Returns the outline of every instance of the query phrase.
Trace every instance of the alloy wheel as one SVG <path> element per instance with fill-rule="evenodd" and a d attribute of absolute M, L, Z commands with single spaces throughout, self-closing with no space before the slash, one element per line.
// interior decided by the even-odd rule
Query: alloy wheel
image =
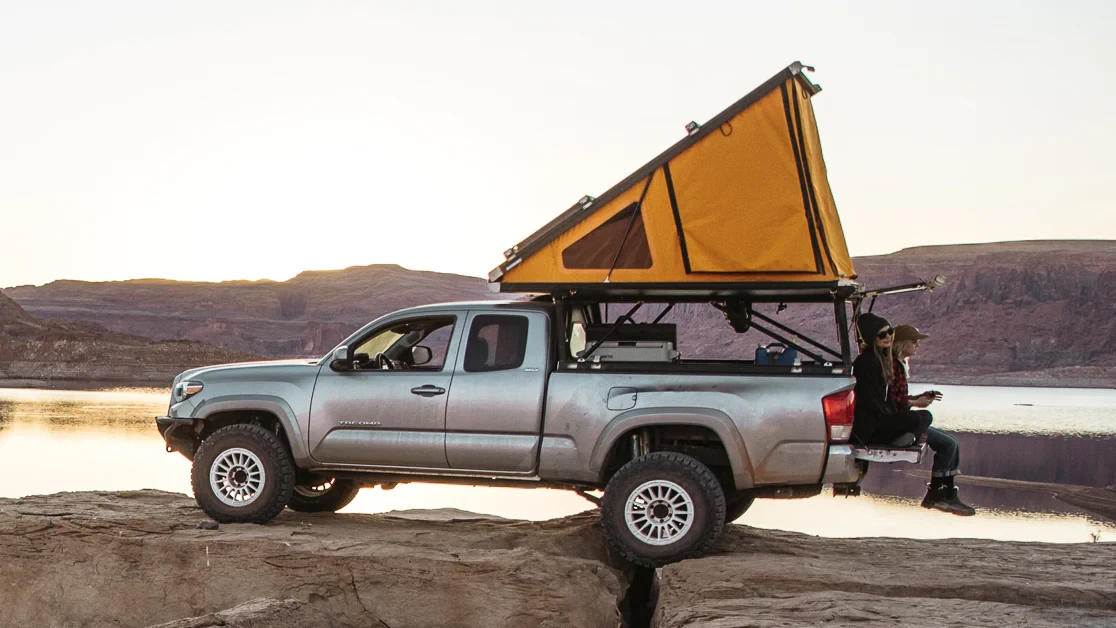
<path fill-rule="evenodd" d="M 259 496 L 266 480 L 266 475 L 263 464 L 257 455 L 245 448 L 233 448 L 223 452 L 215 459 L 210 468 L 209 480 L 213 492 L 223 504 L 234 507 L 242 507 L 253 503 Z"/>
<path fill-rule="evenodd" d="M 691 528 L 694 518 L 694 504 L 688 493 L 678 484 L 664 480 L 652 480 L 642 484 L 629 495 L 625 505 L 625 521 L 630 532 L 639 540 L 650 545 L 660 546 L 672 544 L 684 536 Z"/>

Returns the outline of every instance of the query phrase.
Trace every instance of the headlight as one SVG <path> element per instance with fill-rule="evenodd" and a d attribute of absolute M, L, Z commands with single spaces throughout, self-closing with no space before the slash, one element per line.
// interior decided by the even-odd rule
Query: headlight
<path fill-rule="evenodd" d="M 173 398 L 175 403 L 183 401 L 199 392 L 203 389 L 203 383 L 195 381 L 184 381 L 177 384 L 173 391 Z"/>

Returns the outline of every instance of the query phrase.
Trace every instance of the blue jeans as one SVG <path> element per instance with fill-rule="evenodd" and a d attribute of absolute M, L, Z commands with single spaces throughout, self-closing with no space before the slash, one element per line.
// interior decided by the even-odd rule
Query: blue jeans
<path fill-rule="evenodd" d="M 945 432 L 936 428 L 930 427 L 927 431 L 927 444 L 935 452 L 932 467 L 932 477 L 951 477 L 959 474 L 959 444 L 956 438 Z"/>

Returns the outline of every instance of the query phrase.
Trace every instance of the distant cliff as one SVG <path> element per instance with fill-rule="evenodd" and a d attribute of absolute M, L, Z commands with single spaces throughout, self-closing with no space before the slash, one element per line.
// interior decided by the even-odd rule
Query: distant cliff
<path fill-rule="evenodd" d="M 921 353 L 916 374 L 922 378 L 966 383 L 969 377 L 991 382 L 1040 383 L 1116 386 L 1116 241 L 1038 241 L 909 248 L 890 255 L 856 259 L 857 271 L 873 286 L 894 285 L 942 274 L 948 277 L 946 285 L 930 294 L 906 294 L 879 298 L 875 311 L 897 323 L 911 322 L 932 336 Z"/>
<path fill-rule="evenodd" d="M 250 353 L 232 351 L 193 340 L 153 341 L 147 338 L 110 331 L 95 323 L 84 321 L 42 320 L 30 315 L 0 291 L 0 384 L 43 385 L 62 380 L 94 380 L 107 383 L 169 385 L 175 375 L 185 369 L 203 365 L 259 359 Z"/>
<path fill-rule="evenodd" d="M 402 308 L 435 302 L 494 298 L 481 278 L 441 273 L 413 271 L 394 265 L 376 265 L 333 271 L 306 271 L 287 281 L 182 282 L 156 279 L 96 283 L 64 280 L 38 287 L 22 286 L 3 290 L 35 317 L 92 321 L 114 331 L 157 339 L 195 340 L 271 357 L 302 357 L 323 355 L 355 329 L 377 317 Z"/>
<path fill-rule="evenodd" d="M 915 365 L 914 378 L 945 383 L 1025 384 L 1116 387 L 1116 241 L 1034 241 L 910 248 L 889 255 L 855 258 L 859 281 L 870 287 L 884 287 L 945 275 L 948 283 L 932 293 L 914 293 L 880 297 L 874 310 L 897 324 L 912 323 L 931 335 Z M 4 290 L 33 317 L 90 321 L 117 332 L 163 340 L 194 340 L 272 357 L 321 356 L 361 324 L 402 307 L 434 302 L 495 298 L 482 279 L 451 274 L 411 271 L 392 265 L 376 265 L 335 271 L 305 272 L 287 281 L 201 283 L 150 280 L 98 283 L 59 281 L 40 287 L 23 286 Z M 667 320 L 682 321 L 680 347 L 684 355 L 750 356 L 760 339 L 757 333 L 733 335 L 720 315 L 707 306 L 678 306 Z M 786 324 L 822 341 L 835 338 L 831 309 L 793 306 L 776 316 L 773 307 L 763 309 Z"/>

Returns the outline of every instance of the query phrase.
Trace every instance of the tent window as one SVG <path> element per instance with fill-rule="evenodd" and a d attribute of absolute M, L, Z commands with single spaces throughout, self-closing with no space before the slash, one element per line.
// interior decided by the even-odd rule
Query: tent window
<path fill-rule="evenodd" d="M 652 261 L 645 228 L 639 204 L 633 203 L 563 250 L 562 255 L 563 265 L 570 269 L 595 269 L 608 270 L 613 267 L 613 259 L 617 269 L 651 269 Z M 617 259 L 618 248 L 621 253 Z"/>

